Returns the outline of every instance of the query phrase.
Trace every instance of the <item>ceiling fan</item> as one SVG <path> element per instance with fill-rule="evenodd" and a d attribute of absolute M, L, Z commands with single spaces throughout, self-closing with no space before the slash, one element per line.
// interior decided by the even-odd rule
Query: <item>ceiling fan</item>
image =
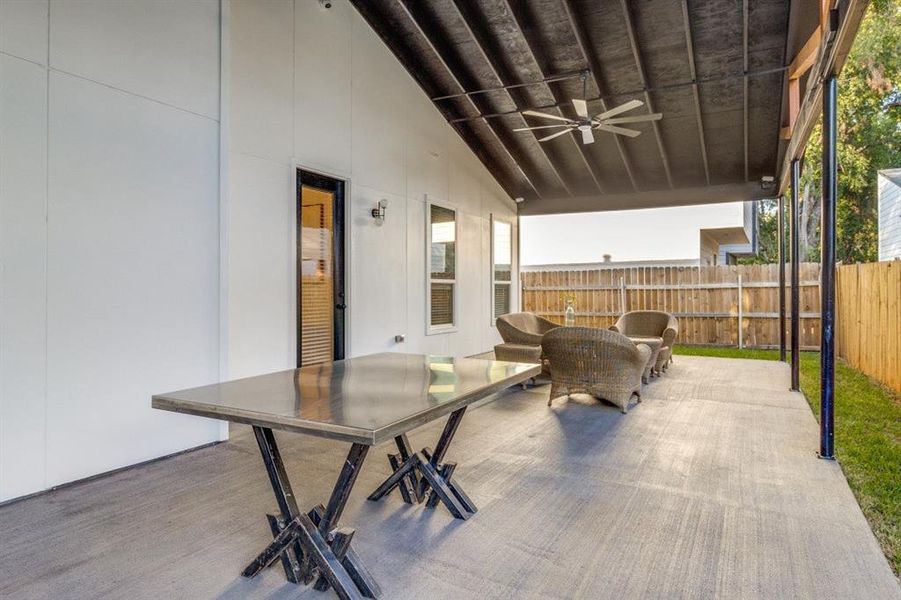
<path fill-rule="evenodd" d="M 636 130 L 617 126 L 622 124 L 652 121 L 662 119 L 662 113 L 616 117 L 614 116 L 645 105 L 641 100 L 633 100 L 593 116 L 589 115 L 586 99 L 573 99 L 572 102 L 578 119 L 571 119 L 553 114 L 544 113 L 531 110 L 522 111 L 522 114 L 540 118 L 563 121 L 559 124 L 514 129 L 514 131 L 528 131 L 540 129 L 558 128 L 562 129 L 538 140 L 544 142 L 573 131 L 577 130 L 581 132 L 583 144 L 589 144 L 594 142 L 593 130 L 599 130 L 630 137 L 637 137 L 641 132 Z"/>

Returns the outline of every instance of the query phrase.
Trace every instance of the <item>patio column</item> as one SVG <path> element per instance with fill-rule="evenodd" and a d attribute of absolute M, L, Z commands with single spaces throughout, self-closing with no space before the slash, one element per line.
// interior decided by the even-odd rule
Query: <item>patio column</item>
<path fill-rule="evenodd" d="M 799 193 L 800 163 L 799 159 L 795 159 L 791 161 L 790 218 L 791 302 L 790 308 L 791 346 L 791 391 L 799 391 L 800 325 L 800 309 L 799 286 L 800 275 L 799 238 Z"/>
<path fill-rule="evenodd" d="M 785 228 L 784 207 L 784 196 L 780 195 L 778 201 L 778 232 L 777 236 L 778 248 L 778 277 L 779 337 L 779 349 L 780 361 L 785 362 L 786 358 L 786 337 L 785 304 L 785 263 L 784 248 L 785 244 L 784 237 Z"/>
<path fill-rule="evenodd" d="M 836 200 L 837 192 L 836 117 L 837 83 L 834 73 L 830 73 L 823 82 L 822 201 L 821 242 L 821 375 L 820 419 L 821 438 L 819 456 L 825 459 L 834 459 L 834 388 L 835 282 Z"/>

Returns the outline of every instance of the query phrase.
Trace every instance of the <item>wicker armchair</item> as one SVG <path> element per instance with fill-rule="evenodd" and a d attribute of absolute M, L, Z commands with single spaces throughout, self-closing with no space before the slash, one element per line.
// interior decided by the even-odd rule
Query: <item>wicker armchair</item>
<path fill-rule="evenodd" d="M 651 356 L 651 350 L 647 345 L 634 343 L 626 337 L 613 331 L 592 328 L 566 327 L 547 332 L 542 342 L 542 347 L 550 363 L 551 387 L 548 405 L 557 397 L 577 393 L 585 393 L 608 401 L 621 408 L 621 412 L 626 413 L 632 396 L 636 395 L 641 402 L 642 374 Z"/>
<path fill-rule="evenodd" d="M 524 312 L 520 313 L 511 313 L 497 317 L 496 326 L 504 342 L 523 345 L 540 346 L 544 334 L 551 330 L 560 327 L 556 323 L 531 313 Z"/>
<path fill-rule="evenodd" d="M 678 319 L 671 314 L 661 311 L 640 310 L 628 312 L 622 315 L 610 329 L 630 337 L 661 337 L 664 341 L 656 362 L 656 371 L 665 370 L 668 363 L 672 362 L 672 351 L 678 332 Z"/>
<path fill-rule="evenodd" d="M 542 366 L 541 376 L 546 377 L 550 375 L 548 362 L 541 348 L 542 339 L 545 333 L 559 327 L 556 323 L 531 313 L 524 312 L 520 313 L 510 313 L 496 318 L 496 326 L 504 342 L 503 346 L 513 349 L 525 346 L 537 347 L 539 351 L 539 361 Z"/>

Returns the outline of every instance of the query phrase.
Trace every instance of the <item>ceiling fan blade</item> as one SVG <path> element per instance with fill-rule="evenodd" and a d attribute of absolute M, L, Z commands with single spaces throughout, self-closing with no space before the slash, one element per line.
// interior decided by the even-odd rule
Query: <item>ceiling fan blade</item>
<path fill-rule="evenodd" d="M 572 99 L 572 101 L 576 114 L 581 118 L 585 119 L 589 118 L 587 103 L 584 99 Z"/>
<path fill-rule="evenodd" d="M 630 116 L 620 117 L 603 120 L 603 124 L 621 124 L 639 122 L 654 121 L 659 120 L 663 117 L 662 113 L 653 113 L 653 114 Z"/>
<path fill-rule="evenodd" d="M 594 117 L 595 120 L 602 120 L 620 113 L 635 109 L 645 104 L 639 100 L 632 100 L 628 102 L 599 114 Z"/>
<path fill-rule="evenodd" d="M 591 129 L 581 129 L 583 144 L 592 144 L 595 140 L 593 133 Z"/>
<path fill-rule="evenodd" d="M 555 128 L 564 127 L 570 127 L 571 125 L 567 123 L 562 123 L 560 124 L 550 125 L 530 127 L 512 129 L 516 132 L 523 131 L 527 131 L 539 129 Z"/>
<path fill-rule="evenodd" d="M 641 134 L 641 132 L 635 130 L 614 126 L 601 124 L 597 126 L 597 129 L 634 138 L 635 137 Z"/>
<path fill-rule="evenodd" d="M 523 115 L 525 115 L 542 118 L 564 121 L 568 123 L 575 123 L 572 119 L 567 118 L 556 115 L 529 110 L 528 110 L 522 112 Z"/>
<path fill-rule="evenodd" d="M 538 140 L 540 142 L 544 142 L 549 140 L 560 136 L 566 134 L 570 132 L 570 128 L 568 128 L 561 131 L 557 132 L 545 137 Z"/>

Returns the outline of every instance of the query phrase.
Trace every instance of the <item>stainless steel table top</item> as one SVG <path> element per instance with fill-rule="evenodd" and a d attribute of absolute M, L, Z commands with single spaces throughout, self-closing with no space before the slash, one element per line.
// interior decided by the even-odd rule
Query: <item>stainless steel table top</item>
<path fill-rule="evenodd" d="M 378 444 L 510 386 L 540 374 L 540 365 L 478 359 L 395 353 L 381 353 L 268 374 L 190 389 L 154 395 L 151 402 L 154 408 L 277 429 L 281 429 L 369 445 Z"/>

